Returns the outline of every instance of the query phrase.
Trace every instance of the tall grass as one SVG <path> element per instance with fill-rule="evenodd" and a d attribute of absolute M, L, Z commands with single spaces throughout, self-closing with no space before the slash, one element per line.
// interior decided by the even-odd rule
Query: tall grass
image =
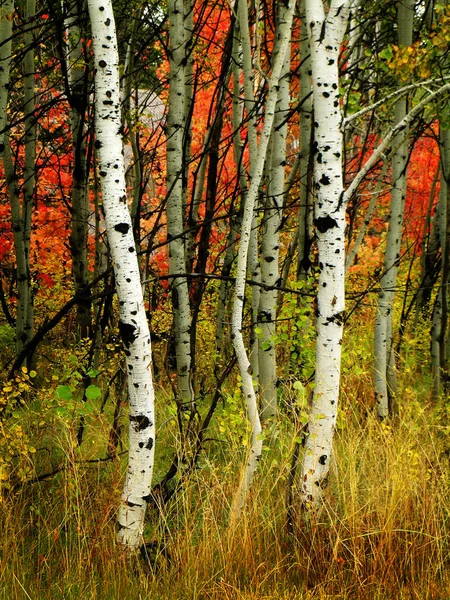
<path fill-rule="evenodd" d="M 82 462 L 71 427 L 55 427 L 48 445 L 58 457 L 64 456 L 64 470 L 44 481 L 27 484 L 3 495 L 0 517 L 0 598 L 6 600 L 137 599 L 168 600 L 383 599 L 447 600 L 450 596 L 449 558 L 450 493 L 450 431 L 446 406 L 437 407 L 427 404 L 426 394 L 405 367 L 398 420 L 380 424 L 367 407 L 371 393 L 370 378 L 362 372 L 349 370 L 345 376 L 332 472 L 321 512 L 306 517 L 297 505 L 292 529 L 287 529 L 285 497 L 296 428 L 285 414 L 267 438 L 261 469 L 254 483 L 246 510 L 240 522 L 230 526 L 229 513 L 246 452 L 241 437 L 216 429 L 196 471 L 180 485 L 180 490 L 160 514 L 150 509 L 145 537 L 154 542 L 147 561 L 141 555 L 127 556 L 115 541 L 115 516 L 126 460 L 94 463 Z M 170 414 L 158 437 L 159 465 L 168 460 L 173 444 Z M 84 448 L 101 444 L 92 434 L 83 443 Z M 164 414 L 164 397 L 158 412 Z M 228 406 L 220 418 L 226 419 Z"/>

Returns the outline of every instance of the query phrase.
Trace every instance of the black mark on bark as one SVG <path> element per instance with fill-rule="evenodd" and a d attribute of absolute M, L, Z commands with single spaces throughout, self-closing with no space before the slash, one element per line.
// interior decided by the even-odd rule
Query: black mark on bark
<path fill-rule="evenodd" d="M 125 346 L 128 347 L 132 344 L 137 337 L 136 331 L 136 327 L 134 325 L 127 323 L 122 322 L 124 321 L 119 321 L 119 331 L 122 339 Z"/>
<path fill-rule="evenodd" d="M 320 233 L 325 233 L 330 229 L 338 226 L 336 220 L 331 217 L 328 215 L 325 217 L 320 217 L 314 220 L 314 224 Z"/>

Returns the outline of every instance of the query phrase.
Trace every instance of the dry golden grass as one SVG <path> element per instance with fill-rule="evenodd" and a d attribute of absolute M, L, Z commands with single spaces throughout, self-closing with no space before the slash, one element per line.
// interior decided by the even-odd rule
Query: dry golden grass
<path fill-rule="evenodd" d="M 210 446 L 200 465 L 160 516 L 150 512 L 146 539 L 160 541 L 162 550 L 154 549 L 151 568 L 138 556 L 127 556 L 115 545 L 115 513 L 120 493 L 123 463 L 80 464 L 71 429 L 55 431 L 53 441 L 66 456 L 66 470 L 46 481 L 24 486 L 20 491 L 3 497 L 0 520 L 0 599 L 65 600 L 77 599 L 184 600 L 307 600 L 356 599 L 447 600 L 450 596 L 449 558 L 450 484 L 449 458 L 450 436 L 445 409 L 428 406 L 411 385 L 403 387 L 399 418 L 394 422 L 380 425 L 361 400 L 364 389 L 347 378 L 342 395 L 342 408 L 336 440 L 334 465 L 322 512 L 307 519 L 298 508 L 292 531 L 287 530 L 285 501 L 288 469 L 295 436 L 286 416 L 265 455 L 249 499 L 247 510 L 238 524 L 230 528 L 229 511 L 238 480 L 242 444 L 227 438 Z M 161 432 L 159 444 L 170 446 L 170 439 Z"/>

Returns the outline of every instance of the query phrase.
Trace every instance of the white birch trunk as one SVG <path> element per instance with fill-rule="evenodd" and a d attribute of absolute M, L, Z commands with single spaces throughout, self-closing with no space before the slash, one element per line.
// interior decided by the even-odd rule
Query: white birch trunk
<path fill-rule="evenodd" d="M 184 236 L 183 181 L 184 166 L 183 161 L 183 138 L 185 127 L 185 102 L 186 84 L 185 63 L 184 0 L 170 0 L 168 4 L 170 25 L 170 71 L 169 110 L 167 122 L 167 221 L 169 256 L 169 269 L 171 274 L 186 274 L 186 262 Z M 176 277 L 171 280 L 175 339 L 178 386 L 181 403 L 192 406 L 194 402 L 191 380 L 191 350 L 190 333 L 191 319 L 187 277 Z"/>
<path fill-rule="evenodd" d="M 92 31 L 95 72 L 96 146 L 98 150 L 99 168 L 107 231 L 114 268 L 120 315 L 119 328 L 125 349 L 127 369 L 130 412 L 129 419 L 129 461 L 118 519 L 119 523 L 118 541 L 127 548 L 134 549 L 139 546 L 143 531 L 146 505 L 150 495 L 154 457 L 155 428 L 154 423 L 154 394 L 151 370 L 151 340 L 146 316 L 130 215 L 127 204 L 122 142 L 118 51 L 113 11 L 111 0 L 87 0 Z"/>
<path fill-rule="evenodd" d="M 260 331 L 258 339 L 259 345 L 258 355 L 259 361 L 260 415 L 262 422 L 277 414 L 277 388 L 276 357 L 274 341 L 275 332 L 277 301 L 277 286 L 279 279 L 279 241 L 281 225 L 285 182 L 287 115 L 289 108 L 289 90 L 290 46 L 288 46 L 278 88 L 278 100 L 272 134 L 272 150 L 268 158 L 269 168 L 268 194 L 263 221 L 261 245 L 261 282 L 263 286 L 260 291 L 260 295 L 257 319 L 257 327 Z M 283 30 L 285 26 L 284 17 L 287 8 L 281 3 L 278 8 L 279 13 L 278 18 L 277 30 Z M 277 45 L 274 52 L 278 53 Z"/>
<path fill-rule="evenodd" d="M 319 268 L 315 386 L 301 477 L 301 498 L 305 508 L 312 508 L 320 503 L 322 488 L 326 481 L 330 466 L 339 395 L 343 325 L 345 303 L 344 290 L 345 260 L 344 240 L 345 236 L 345 204 L 343 200 L 341 115 L 338 85 L 338 60 L 340 47 L 347 23 L 349 4 L 348 0 L 333 1 L 326 18 L 321 0 L 306 0 L 306 20 L 310 35 L 314 112 L 314 178 L 316 194 L 315 224 L 317 237 Z"/>
<path fill-rule="evenodd" d="M 300 48 L 301 55 L 300 76 L 300 93 L 299 100 L 301 104 L 299 117 L 300 121 L 300 162 L 299 166 L 300 184 L 300 201 L 298 231 L 298 255 L 297 274 L 300 279 L 305 279 L 310 269 L 310 250 L 312 235 L 313 207 L 311 201 L 310 178 L 309 174 L 310 168 L 311 137 L 312 117 L 311 77 L 310 73 L 311 65 L 310 47 L 305 19 L 302 19 Z M 303 0 L 303 10 L 306 1 Z"/>
<path fill-rule="evenodd" d="M 404 208 L 406 193 L 406 170 L 408 159 L 408 150 L 407 131 L 403 130 L 393 141 L 395 150 L 392 159 L 392 180 L 391 203 L 384 264 L 384 273 L 380 283 L 380 288 L 375 325 L 374 346 L 374 387 L 378 418 L 385 419 L 389 414 L 389 392 L 393 393 L 394 389 L 388 390 L 388 373 L 390 371 L 391 387 L 395 389 L 392 364 L 393 358 L 392 351 L 393 309 L 402 236 Z M 414 9 L 414 0 L 407 0 L 398 2 L 398 36 L 399 46 L 409 46 L 412 42 L 412 36 Z M 407 114 L 407 99 L 403 97 L 397 100 L 395 108 L 394 126 L 401 122 Z"/>
<path fill-rule="evenodd" d="M 256 86 L 253 68 L 250 32 L 247 0 L 239 0 L 238 5 L 238 17 L 242 48 L 242 66 L 244 81 L 244 105 L 247 121 L 248 146 L 250 159 L 249 170 L 249 186 L 253 177 L 258 151 L 257 124 L 257 116 L 255 108 L 255 90 Z M 261 283 L 261 267 L 259 262 L 258 243 L 258 224 L 256 213 L 258 208 L 256 199 L 253 209 L 252 222 L 247 260 L 249 276 L 256 284 Z M 259 382 L 259 362 L 258 341 L 255 330 L 260 296 L 260 289 L 259 285 L 254 285 L 251 290 L 252 322 L 250 346 L 250 358 L 254 381 Z M 247 185 L 242 191 L 241 202 L 246 203 Z"/>
<path fill-rule="evenodd" d="M 236 274 L 236 281 L 231 323 L 232 339 L 242 380 L 242 387 L 247 407 L 247 411 L 252 433 L 251 445 L 245 472 L 242 478 L 233 506 L 232 518 L 237 518 L 243 507 L 261 456 L 262 449 L 261 424 L 258 412 L 258 406 L 252 376 L 251 366 L 247 354 L 242 333 L 242 318 L 244 302 L 246 273 L 249 244 L 254 208 L 263 174 L 268 145 L 272 131 L 278 97 L 278 86 L 286 54 L 290 41 L 295 4 L 295 0 L 290 0 L 287 7 L 285 18 L 285 27 L 277 33 L 278 41 L 278 51 L 273 64 L 273 70 L 269 82 L 268 98 L 266 104 L 264 126 L 262 131 L 250 187 L 246 199 L 242 222 Z"/>
<path fill-rule="evenodd" d="M 235 29 L 236 33 L 233 40 L 232 55 L 232 73 L 233 89 L 232 104 L 233 144 L 233 154 L 241 193 L 244 197 L 247 186 L 244 163 L 243 150 L 243 143 L 241 139 L 241 128 L 243 117 L 240 83 L 242 71 L 240 67 L 242 61 L 240 39 L 238 22 L 236 22 Z M 219 290 L 216 323 L 216 352 L 220 361 L 224 348 L 224 337 L 226 326 L 227 307 L 229 296 L 227 280 L 221 280 Z M 227 239 L 227 245 L 222 272 L 224 276 L 229 276 L 235 256 L 235 244 L 238 234 L 240 217 L 230 219 L 230 227 Z M 240 205 L 243 209 L 243 199 Z"/>

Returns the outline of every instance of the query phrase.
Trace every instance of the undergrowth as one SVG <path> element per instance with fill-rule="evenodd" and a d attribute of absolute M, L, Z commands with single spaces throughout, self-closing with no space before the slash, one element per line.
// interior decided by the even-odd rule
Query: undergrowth
<path fill-rule="evenodd" d="M 77 397 L 77 379 L 73 369 L 47 379 L 42 373 L 22 374 L 3 391 L 4 434 L 1 452 L 3 467 L 0 521 L 0 599 L 65 600 L 77 599 L 182 600 L 269 600 L 394 599 L 447 600 L 450 596 L 449 560 L 450 490 L 450 405 L 431 405 L 418 364 L 408 358 L 402 365 L 398 417 L 380 424 L 371 410 L 371 378 L 361 357 L 369 349 L 360 347 L 346 351 L 343 366 L 343 383 L 333 465 L 322 511 L 307 518 L 295 500 L 298 475 L 294 485 L 294 519 L 287 525 L 286 497 L 292 456 L 300 422 L 294 423 L 292 407 L 300 399 L 302 404 L 299 414 L 303 419 L 305 388 L 285 382 L 280 419 L 266 429 L 262 462 L 241 521 L 230 525 L 230 508 L 245 461 L 247 434 L 242 402 L 238 386 L 225 395 L 207 435 L 197 468 L 187 478 L 178 480 L 178 490 L 164 508 L 149 507 L 145 536 L 147 551 L 129 557 L 116 543 L 116 516 L 126 464 L 126 447 L 117 446 L 115 458 L 107 455 L 111 418 L 124 384 L 110 387 L 105 405 L 105 386 L 98 381 L 103 395 L 87 408 Z M 155 483 L 164 475 L 177 445 L 177 421 L 167 391 L 158 390 L 158 425 Z M 80 405 L 86 428 L 82 445 L 77 444 Z M 74 390 L 61 411 L 61 383 Z M 123 404 L 121 422 L 126 422 Z M 22 437 L 17 439 L 18 423 Z"/>

